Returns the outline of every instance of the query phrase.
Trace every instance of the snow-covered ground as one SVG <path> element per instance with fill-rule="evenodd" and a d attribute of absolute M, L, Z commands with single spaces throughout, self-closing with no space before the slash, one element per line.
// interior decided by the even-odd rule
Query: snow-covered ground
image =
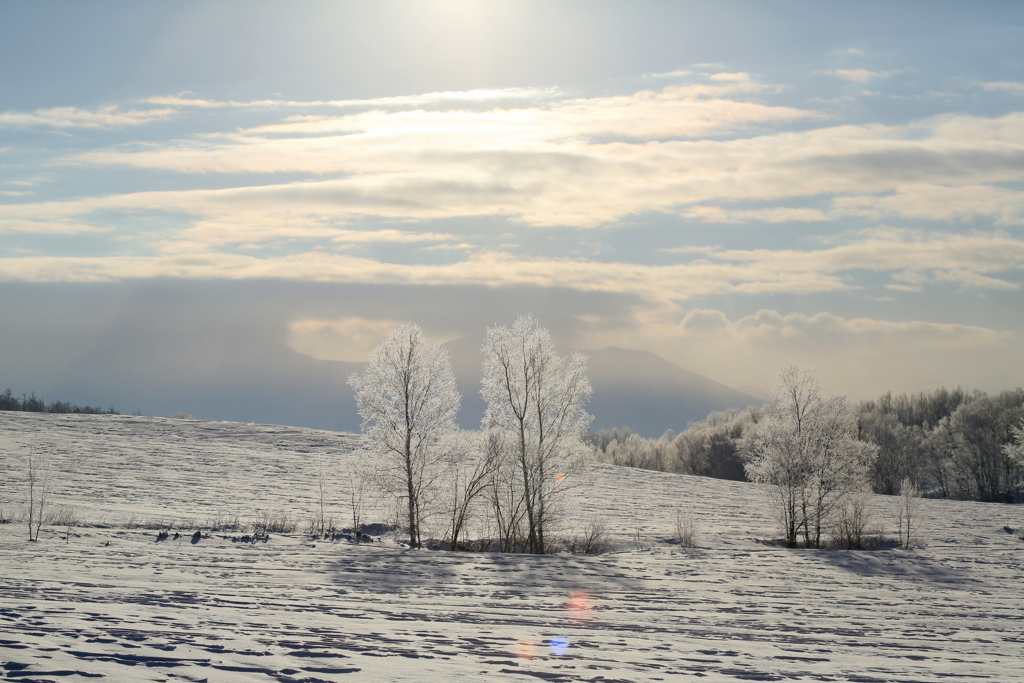
<path fill-rule="evenodd" d="M 920 549 L 869 552 L 788 550 L 759 542 L 775 535 L 756 488 L 746 484 L 596 465 L 576 489 L 566 528 L 602 519 L 619 550 L 599 556 L 521 556 L 410 550 L 391 540 L 369 544 L 311 541 L 300 532 L 315 506 L 316 455 L 327 454 L 335 465 L 330 511 L 340 522 L 348 518 L 349 473 L 359 457 L 354 436 L 286 427 L 134 417 L 0 413 L 0 510 L 23 506 L 23 451 L 30 445 L 53 458 L 51 512 L 69 505 L 88 526 L 43 529 L 39 543 L 29 543 L 24 523 L 0 524 L 0 673 L 12 681 L 68 680 L 101 677 L 122 681 L 279 681 L 504 679 L 519 680 L 674 680 L 686 675 L 715 680 L 914 681 L 1024 680 L 1024 543 L 1003 527 L 1024 528 L 1024 507 L 926 500 Z M 299 521 L 299 530 L 257 543 L 239 542 L 240 532 L 213 532 L 195 543 L 189 532 L 157 541 L 156 530 L 125 527 L 129 523 L 189 525 L 236 516 L 245 523 L 267 511 Z M 702 530 L 698 549 L 683 549 L 670 542 L 677 507 L 691 509 Z M 876 524 L 890 531 L 893 500 L 879 497 L 873 501 Z M 370 510 L 365 521 L 382 521 L 382 510 Z"/>

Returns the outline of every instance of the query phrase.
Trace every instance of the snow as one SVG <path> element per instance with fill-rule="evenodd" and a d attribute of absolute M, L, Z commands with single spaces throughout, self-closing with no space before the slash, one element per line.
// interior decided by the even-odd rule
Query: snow
<path fill-rule="evenodd" d="M 43 529 L 39 543 L 28 543 L 24 524 L 0 524 L 0 670 L 9 680 L 76 680 L 96 677 L 140 681 L 531 680 L 673 680 L 687 674 L 711 680 L 912 681 L 981 680 L 1024 681 L 1024 543 L 1003 527 L 1024 527 L 1023 507 L 938 500 L 923 500 L 922 548 L 871 552 L 790 550 L 760 542 L 777 535 L 754 485 L 598 465 L 577 485 L 566 529 L 600 517 L 619 548 L 603 556 L 534 556 L 411 550 L 388 538 L 370 544 L 309 540 L 300 530 L 315 506 L 316 456 L 333 457 L 339 474 L 330 512 L 347 519 L 348 472 L 361 456 L 353 435 L 285 427 L 139 417 L 0 413 L 0 509 L 22 505 L 22 451 L 31 444 L 54 459 L 50 510 L 69 505 L 89 526 Z M 212 532 L 194 544 L 190 532 L 158 542 L 156 530 L 124 527 L 131 517 L 147 522 L 237 516 L 250 521 L 261 509 L 287 514 L 299 522 L 299 531 L 256 543 L 233 541 L 241 532 Z M 698 549 L 683 549 L 669 542 L 678 507 L 690 510 L 702 529 Z M 894 535 L 894 498 L 874 497 L 875 521 Z M 385 521 L 379 508 L 365 513 L 366 521 Z"/>

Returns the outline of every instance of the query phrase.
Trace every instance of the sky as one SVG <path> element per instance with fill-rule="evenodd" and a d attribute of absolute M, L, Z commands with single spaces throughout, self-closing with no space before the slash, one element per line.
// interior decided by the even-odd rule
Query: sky
<path fill-rule="evenodd" d="M 1024 5 L 1014 2 L 477 2 L 442 0 L 413 2 L 0 3 L 0 370 L 0 384 L 58 399 L 165 411 L 159 396 L 191 373 L 253 392 L 289 363 L 362 360 L 390 327 L 412 319 L 437 341 L 483 334 L 485 327 L 532 313 L 567 347 L 643 349 L 732 387 L 767 392 L 786 361 L 817 368 L 826 389 L 858 399 L 953 385 L 993 392 L 1024 385 Z M 214 391 L 197 380 L 172 398 L 178 405 Z"/>

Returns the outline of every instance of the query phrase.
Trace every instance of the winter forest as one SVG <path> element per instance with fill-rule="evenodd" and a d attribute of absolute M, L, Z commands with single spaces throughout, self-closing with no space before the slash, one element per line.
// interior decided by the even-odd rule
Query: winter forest
<path fill-rule="evenodd" d="M 898 493 L 902 480 L 909 478 L 925 496 L 995 502 L 1020 502 L 1021 462 L 1018 455 L 1024 411 L 1024 389 L 1017 388 L 991 396 L 983 392 L 943 388 L 910 396 L 888 394 L 850 408 L 853 420 L 850 426 L 856 439 L 878 449 L 867 472 L 872 492 L 889 495 Z M 744 481 L 748 478 L 744 466 L 755 451 L 759 425 L 771 409 L 770 405 L 714 413 L 679 434 L 668 432 L 659 439 L 645 439 L 627 430 L 603 430 L 591 436 L 603 462 L 657 470 Z"/>

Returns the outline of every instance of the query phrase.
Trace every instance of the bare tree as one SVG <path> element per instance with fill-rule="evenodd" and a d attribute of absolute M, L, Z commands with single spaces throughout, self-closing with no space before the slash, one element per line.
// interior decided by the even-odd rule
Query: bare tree
<path fill-rule="evenodd" d="M 578 471 L 592 451 L 586 440 L 586 428 L 592 418 L 583 409 L 593 390 L 586 376 L 586 357 L 577 352 L 564 359 L 557 354 L 549 333 L 531 316 L 520 316 L 512 326 L 488 327 L 483 347 L 484 359 L 481 392 L 487 404 L 483 428 L 495 437 L 492 442 L 502 459 L 514 462 L 526 515 L 528 549 L 534 553 L 545 553 L 545 532 L 554 510 L 553 505 L 566 477 Z"/>
<path fill-rule="evenodd" d="M 441 495 L 448 526 L 447 536 L 452 550 L 459 550 L 459 541 L 472 518 L 475 505 L 493 483 L 493 475 L 496 463 L 493 450 L 480 447 L 481 434 L 477 433 L 462 433 L 459 438 L 459 442 L 451 448 L 451 462 L 446 474 L 444 490 Z"/>
<path fill-rule="evenodd" d="M 417 324 L 409 323 L 392 330 L 388 338 L 371 352 L 370 360 L 363 375 L 353 373 L 348 380 L 355 392 L 365 446 L 378 459 L 374 480 L 384 492 L 406 507 L 410 546 L 419 547 L 421 542 L 421 526 L 426 495 L 434 490 L 449 461 L 445 448 L 449 436 L 457 431 L 455 420 L 461 401 L 446 348 L 427 345 Z"/>
<path fill-rule="evenodd" d="M 358 537 L 362 528 L 361 524 L 363 507 L 363 498 L 365 477 L 350 472 L 350 508 L 352 519 L 352 533 Z"/>
<path fill-rule="evenodd" d="M 48 458 L 37 456 L 34 448 L 30 447 L 27 454 L 27 494 L 28 512 L 27 517 L 29 536 L 29 541 L 38 541 L 40 531 L 43 521 L 49 488 L 50 463 Z"/>
<path fill-rule="evenodd" d="M 317 535 L 323 537 L 327 531 L 326 506 L 330 485 L 331 466 L 328 458 L 325 454 L 321 454 L 317 457 L 316 464 L 316 490 L 319 514 L 316 526 Z"/>
<path fill-rule="evenodd" d="M 904 478 L 901 483 L 898 496 L 896 515 L 898 527 L 898 537 L 900 548 L 909 549 L 913 547 L 916 541 L 916 536 L 920 526 L 920 496 L 919 489 L 910 478 Z"/>
<path fill-rule="evenodd" d="M 869 492 L 864 490 L 852 494 L 846 497 L 838 508 L 833 529 L 836 543 L 843 544 L 850 550 L 863 548 L 867 527 L 870 520 L 870 516 L 868 508 Z"/>
<path fill-rule="evenodd" d="M 822 398 L 816 373 L 791 363 L 780 369 L 779 381 L 773 392 L 773 401 L 764 418 L 759 422 L 751 458 L 746 467 L 750 479 L 765 486 L 771 506 L 790 546 L 795 546 L 801 534 L 807 547 L 819 547 L 830 517 L 850 494 L 868 489 L 868 475 L 878 447 L 857 440 L 855 416 L 845 397 Z"/>
<path fill-rule="evenodd" d="M 486 433 L 486 449 L 493 466 L 490 473 L 490 479 L 486 492 L 492 511 L 498 537 L 498 547 L 501 552 L 517 552 L 525 548 L 528 534 L 524 530 L 524 522 L 526 515 L 525 497 L 523 493 L 523 481 L 519 474 L 516 459 L 507 456 L 512 452 L 512 447 L 504 441 L 502 434 L 496 430 Z"/>

